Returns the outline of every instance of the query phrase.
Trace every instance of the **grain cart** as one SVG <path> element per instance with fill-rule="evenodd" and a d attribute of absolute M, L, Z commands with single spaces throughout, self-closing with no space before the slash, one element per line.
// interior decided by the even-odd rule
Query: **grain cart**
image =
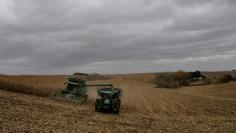
<path fill-rule="evenodd" d="M 120 98 L 121 94 L 121 89 L 115 88 L 105 88 L 101 89 L 98 89 L 97 92 L 100 97 L 101 98 L 97 98 L 95 104 L 95 111 L 99 112 L 106 111 L 112 112 L 118 114 L 120 109 L 121 102 Z"/>
<path fill-rule="evenodd" d="M 59 92 L 54 94 L 54 98 L 65 100 L 74 101 L 74 102 L 78 102 L 82 103 L 86 101 L 88 97 L 87 92 L 87 88 L 93 86 L 97 86 L 108 87 L 112 88 L 113 87 L 112 84 L 107 83 L 99 84 L 86 84 L 86 81 L 80 77 L 83 74 L 77 75 L 79 74 L 68 77 L 67 82 L 64 84 L 66 85 L 65 90 L 63 90 Z"/>

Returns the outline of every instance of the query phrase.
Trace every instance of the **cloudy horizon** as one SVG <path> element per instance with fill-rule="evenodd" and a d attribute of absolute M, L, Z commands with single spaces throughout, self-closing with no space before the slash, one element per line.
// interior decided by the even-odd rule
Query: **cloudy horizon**
<path fill-rule="evenodd" d="M 182 70 L 189 71 L 199 70 L 204 71 L 219 71 L 236 69 L 236 0 L 230 0 L 141 0 L 52 0 L 48 1 L 38 0 L 0 0 L 0 73 L 9 74 L 68 74 L 79 71 L 89 73 L 102 73 L 106 74 L 117 73 L 130 73 L 157 72 Z"/>

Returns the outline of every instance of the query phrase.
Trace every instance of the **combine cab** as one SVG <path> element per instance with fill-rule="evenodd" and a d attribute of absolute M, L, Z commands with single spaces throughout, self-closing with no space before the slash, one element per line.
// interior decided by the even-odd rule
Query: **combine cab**
<path fill-rule="evenodd" d="M 87 88 L 84 80 L 80 79 L 75 76 L 71 76 L 66 80 L 68 81 L 64 84 L 66 85 L 65 90 L 63 90 L 60 92 L 54 94 L 54 97 L 58 99 L 67 100 L 78 102 L 82 102 L 86 101 L 88 97 L 87 94 Z"/>
<path fill-rule="evenodd" d="M 100 97 L 101 98 L 96 99 L 95 106 L 95 111 L 99 112 L 106 111 L 112 112 L 118 114 L 120 109 L 121 102 L 120 97 L 121 93 L 121 89 L 115 88 L 102 88 L 104 89 L 99 89 L 97 92 Z"/>

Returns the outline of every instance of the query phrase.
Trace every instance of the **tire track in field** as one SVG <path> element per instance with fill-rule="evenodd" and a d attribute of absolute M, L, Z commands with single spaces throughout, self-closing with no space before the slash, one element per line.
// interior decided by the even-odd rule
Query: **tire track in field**
<path fill-rule="evenodd" d="M 125 83 L 127 82 L 122 82 L 121 85 L 120 85 L 124 92 L 123 101 L 123 103 L 130 106 L 134 106 L 136 108 L 140 111 L 145 110 L 149 110 L 147 111 L 151 113 L 153 112 L 152 108 L 149 104 L 145 97 L 142 93 L 142 90 L 140 90 L 140 87 L 134 83 L 129 83 L 131 82 Z"/>
<path fill-rule="evenodd" d="M 217 98 L 215 99 L 211 97 L 212 98 L 202 96 L 198 96 L 190 94 L 179 92 L 178 91 L 178 95 L 173 95 L 170 97 L 169 97 L 171 100 L 178 101 L 178 103 L 191 109 L 195 112 L 199 114 L 206 114 L 206 113 L 214 115 L 219 114 L 226 114 L 224 113 L 231 114 L 235 114 L 235 111 L 232 110 L 235 110 L 236 105 L 231 102 L 232 101 L 224 100 L 220 100 Z M 235 107 L 232 106 L 235 105 Z"/>
<path fill-rule="evenodd" d="M 148 102 L 146 98 L 147 97 L 145 97 L 138 91 L 139 96 L 143 98 L 142 99 L 149 113 L 153 114 L 153 112 L 154 112 L 152 108 Z"/>
<path fill-rule="evenodd" d="M 146 110 L 151 114 L 155 113 L 166 114 L 171 114 L 174 112 L 182 112 L 180 111 L 184 109 L 182 108 L 188 108 L 183 105 L 170 99 L 168 93 L 160 91 L 158 88 L 153 88 L 148 86 L 151 86 L 147 84 L 136 82 L 123 82 L 121 86 L 124 88 L 124 92 L 126 92 L 128 90 L 127 94 L 124 100 L 126 100 L 129 102 L 124 101 L 124 102 L 130 104 L 128 105 L 133 105 L 140 110 Z M 135 98 L 131 95 L 135 94 Z M 140 106 L 140 105 L 144 105 L 145 106 Z M 190 110 L 192 109 L 187 109 Z"/>
<path fill-rule="evenodd" d="M 126 85 L 126 89 L 131 89 L 131 86 L 136 89 L 132 89 L 133 92 L 131 93 L 136 93 L 137 97 L 139 97 L 144 102 L 141 102 L 145 105 L 144 109 L 145 108 L 149 111 L 147 112 L 153 113 L 168 114 L 179 113 L 179 112 L 183 113 L 187 111 L 188 112 L 194 112 L 196 111 L 188 107 L 183 104 L 182 104 L 177 101 L 171 99 L 171 95 L 169 94 L 170 92 L 163 91 L 157 88 L 153 88 L 153 87 L 146 83 L 133 82 L 131 85 L 129 81 L 129 85 L 127 82 Z M 140 108 L 142 107 L 137 106 Z M 136 99 L 135 101 L 137 101 Z"/>
<path fill-rule="evenodd" d="M 119 83 L 120 85 L 124 90 L 125 95 L 124 96 L 124 102 L 126 105 L 133 106 L 138 109 L 139 112 L 144 112 L 145 110 L 149 112 L 151 114 L 155 113 L 158 114 L 166 114 L 170 115 L 181 114 L 185 115 L 210 114 L 222 114 L 226 113 L 229 114 L 236 114 L 235 110 L 234 112 L 235 107 L 233 107 L 231 102 L 235 100 L 231 99 L 233 100 L 218 98 L 219 97 L 214 98 L 213 96 L 205 96 L 194 94 L 179 90 L 167 90 L 156 88 L 155 88 L 149 83 L 143 83 L 132 81 L 124 81 Z"/>

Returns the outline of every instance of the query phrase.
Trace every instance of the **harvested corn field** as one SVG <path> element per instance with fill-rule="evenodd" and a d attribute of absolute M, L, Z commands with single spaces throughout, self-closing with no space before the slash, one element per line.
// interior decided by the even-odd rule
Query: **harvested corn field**
<path fill-rule="evenodd" d="M 225 84 L 218 84 L 201 86 L 185 87 L 178 89 L 167 89 L 155 88 L 154 84 L 150 82 L 154 76 L 153 74 L 141 74 L 139 75 L 114 75 L 113 78 L 106 81 L 111 83 L 118 87 L 123 89 L 122 103 L 120 113 L 121 114 L 117 115 L 106 113 L 98 113 L 94 111 L 94 102 L 96 97 L 95 88 L 90 88 L 88 93 L 89 95 L 89 100 L 83 105 L 62 101 L 58 101 L 48 97 L 43 97 L 31 94 L 31 95 L 12 91 L 0 90 L 0 128 L 1 132 L 236 132 L 236 83 L 232 82 Z M 42 77 L 38 76 L 39 79 L 37 84 L 49 84 L 44 88 L 49 88 L 50 91 L 62 88 L 65 77 L 55 76 L 49 77 L 53 79 L 51 84 L 48 79 L 44 81 Z M 89 83 L 95 83 L 100 81 L 92 81 Z M 35 84 L 31 86 L 37 87 Z"/>

